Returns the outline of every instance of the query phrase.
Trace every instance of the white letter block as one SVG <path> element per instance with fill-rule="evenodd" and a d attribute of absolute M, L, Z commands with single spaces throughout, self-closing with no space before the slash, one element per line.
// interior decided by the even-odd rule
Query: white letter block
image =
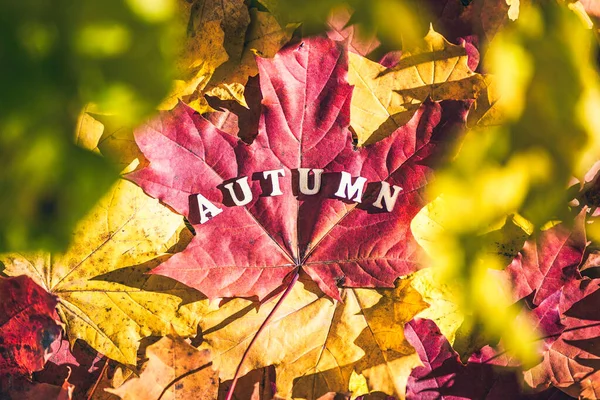
<path fill-rule="evenodd" d="M 213 204 L 210 201 L 200 194 L 197 194 L 197 198 L 199 210 L 200 218 L 200 224 L 204 224 L 210 219 L 214 218 L 216 215 L 220 214 L 223 210 L 217 207 Z M 210 213 L 210 218 L 209 216 Z"/>
<path fill-rule="evenodd" d="M 339 187 L 334 196 L 347 199 L 351 201 L 353 196 L 355 196 L 353 200 L 355 202 L 360 203 L 361 201 L 363 189 L 366 182 L 366 178 L 358 176 L 354 184 L 351 183 L 351 176 L 348 172 L 342 171 L 341 173 L 342 175 Z"/>
<path fill-rule="evenodd" d="M 253 197 L 252 198 L 252 193 L 248 183 L 248 177 L 246 176 L 236 180 L 235 183 L 239 184 L 242 190 L 243 195 L 243 199 L 238 199 L 235 192 L 233 188 L 234 183 L 229 183 L 224 186 L 229 192 L 232 199 L 236 206 L 243 206 L 251 202 Z"/>
<path fill-rule="evenodd" d="M 314 184 L 312 188 L 308 188 L 308 176 L 311 169 L 309 168 L 298 168 L 299 176 L 299 189 L 300 193 L 307 195 L 312 195 L 316 194 L 320 191 L 321 185 L 321 176 L 324 171 L 323 169 L 312 169 L 314 176 Z"/>
<path fill-rule="evenodd" d="M 272 187 L 272 193 L 268 196 L 278 196 L 283 194 L 280 188 L 280 185 L 278 177 L 279 175 L 283 177 L 285 174 L 284 169 L 280 169 L 276 170 L 272 170 L 264 171 L 263 174 L 264 179 L 271 179 Z"/>
<path fill-rule="evenodd" d="M 389 212 L 392 211 L 399 195 L 399 193 L 403 190 L 400 186 L 393 185 L 393 193 L 391 193 L 390 188 L 390 184 L 386 182 L 382 181 L 382 186 L 376 201 L 373 204 L 373 206 L 378 208 L 383 209 L 382 203 L 382 199 L 385 205 L 385 209 Z"/>

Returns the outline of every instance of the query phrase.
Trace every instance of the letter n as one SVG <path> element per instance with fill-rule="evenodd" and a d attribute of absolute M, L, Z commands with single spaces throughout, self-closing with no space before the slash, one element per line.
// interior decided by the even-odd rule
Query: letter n
<path fill-rule="evenodd" d="M 389 183 L 382 181 L 382 186 L 378 196 L 376 200 L 373 204 L 373 206 L 378 208 L 383 209 L 382 200 L 385 205 L 385 209 L 389 212 L 393 210 L 399 194 L 403 189 L 399 186 L 393 185 L 393 193 L 391 192 Z"/>

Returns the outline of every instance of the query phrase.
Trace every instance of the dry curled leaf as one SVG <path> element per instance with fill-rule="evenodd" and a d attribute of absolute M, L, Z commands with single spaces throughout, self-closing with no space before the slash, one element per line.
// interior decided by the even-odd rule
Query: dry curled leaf
<path fill-rule="evenodd" d="M 247 7 L 239 0 L 202 0 L 190 1 L 178 0 L 179 10 L 179 23 L 182 27 L 186 27 L 186 40 L 183 44 L 181 53 L 177 60 L 177 76 L 171 92 L 159 107 L 159 109 L 172 109 L 180 99 L 187 101 L 199 112 L 205 112 L 211 110 L 203 96 L 204 91 L 217 68 L 227 62 L 240 56 L 245 31 L 249 21 Z"/>
<path fill-rule="evenodd" d="M 245 34 L 245 38 L 241 52 L 236 58 L 232 58 L 217 71 L 208 86 L 205 95 L 217 97 L 223 100 L 235 100 L 243 106 L 248 107 L 244 100 L 243 91 L 249 77 L 255 76 L 259 71 L 255 60 L 256 56 L 267 58 L 273 57 L 292 37 L 293 32 L 300 25 L 296 24 L 289 24 L 283 28 L 270 13 L 250 7 L 250 23 Z"/>

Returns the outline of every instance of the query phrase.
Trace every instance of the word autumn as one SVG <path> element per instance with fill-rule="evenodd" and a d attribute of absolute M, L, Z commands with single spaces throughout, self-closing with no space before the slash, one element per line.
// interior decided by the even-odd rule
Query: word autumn
<path fill-rule="evenodd" d="M 337 190 L 334 195 L 339 198 L 349 200 L 361 204 L 363 191 L 367 179 L 360 176 L 356 177 L 354 181 L 352 177 L 348 172 L 342 171 L 340 180 Z M 315 195 L 320 193 L 323 169 L 298 168 L 298 192 L 307 195 Z M 245 176 L 223 186 L 228 192 L 235 206 L 245 206 L 253 200 L 253 195 L 248 182 L 249 177 Z M 382 181 L 380 190 L 376 200 L 372 205 L 377 208 L 391 212 L 402 189 L 401 187 Z M 201 225 L 221 213 L 223 209 L 217 207 L 201 194 L 196 194 Z M 272 190 L 268 197 L 284 195 L 280 187 L 280 178 L 286 175 L 284 169 L 262 171 L 263 178 L 271 184 Z M 239 187 L 240 197 L 234 189 L 236 183 Z M 309 186 L 309 176 L 312 176 L 312 186 Z"/>

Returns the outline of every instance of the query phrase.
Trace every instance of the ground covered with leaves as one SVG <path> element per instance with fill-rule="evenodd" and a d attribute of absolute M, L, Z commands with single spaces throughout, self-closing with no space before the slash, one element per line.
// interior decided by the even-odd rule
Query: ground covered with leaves
<path fill-rule="evenodd" d="M 543 3 L 497 0 L 401 2 L 309 2 L 301 8 L 294 1 L 180 0 L 174 10 L 177 27 L 186 33 L 174 69 L 175 79 L 153 116 L 140 125 L 128 125 L 119 113 L 90 102 L 79 114 L 74 141 L 81 148 L 98 154 L 122 175 L 75 227 L 66 251 L 7 251 L 0 255 L 0 399 L 164 400 L 169 399 L 555 399 L 600 398 L 600 212 L 600 127 L 595 106 L 600 106 L 600 86 L 596 63 L 599 8 L 591 1 Z"/>

